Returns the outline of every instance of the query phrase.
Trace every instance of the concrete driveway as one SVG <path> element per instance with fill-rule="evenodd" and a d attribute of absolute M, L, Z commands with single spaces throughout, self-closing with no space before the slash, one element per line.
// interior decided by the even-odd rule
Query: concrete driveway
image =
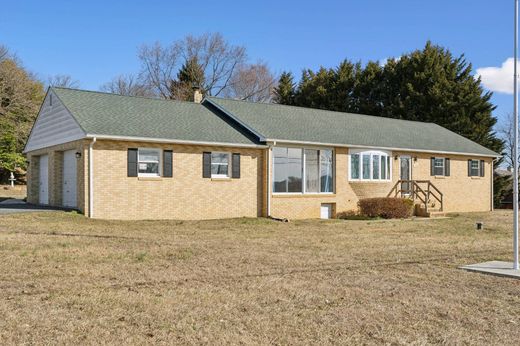
<path fill-rule="evenodd" d="M 57 208 L 41 206 L 33 205 L 27 203 L 22 200 L 18 199 L 8 199 L 0 202 L 0 215 L 18 213 L 37 212 L 63 210 Z"/>

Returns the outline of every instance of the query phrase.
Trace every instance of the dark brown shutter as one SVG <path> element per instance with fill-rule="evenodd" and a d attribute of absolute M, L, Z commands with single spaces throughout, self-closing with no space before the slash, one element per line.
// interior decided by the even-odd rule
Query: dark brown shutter
<path fill-rule="evenodd" d="M 484 177 L 485 175 L 485 162 L 484 160 L 480 160 L 480 177 Z"/>
<path fill-rule="evenodd" d="M 472 175 L 471 162 L 473 161 L 470 159 L 468 159 L 468 176 L 471 177 Z"/>
<path fill-rule="evenodd" d="M 431 170 L 430 168 L 431 174 L 430 172 L 431 176 L 433 176 L 435 175 L 434 167 L 435 165 L 435 158 L 433 157 L 431 157 Z"/>
<path fill-rule="evenodd" d="M 138 175 L 138 162 L 137 164 L 138 156 L 138 149 L 134 148 L 129 148 L 127 152 L 127 176 L 130 177 L 137 177 Z"/>
<path fill-rule="evenodd" d="M 203 178 L 211 178 L 211 152 L 203 152 Z"/>
<path fill-rule="evenodd" d="M 164 150 L 163 153 L 163 177 L 172 177 L 172 159 L 173 153 L 172 155 L 172 150 Z"/>
<path fill-rule="evenodd" d="M 450 176 L 450 160 L 449 158 L 445 158 L 445 176 Z"/>
<path fill-rule="evenodd" d="M 238 153 L 233 153 L 232 156 L 232 178 L 240 178 L 240 154 Z"/>

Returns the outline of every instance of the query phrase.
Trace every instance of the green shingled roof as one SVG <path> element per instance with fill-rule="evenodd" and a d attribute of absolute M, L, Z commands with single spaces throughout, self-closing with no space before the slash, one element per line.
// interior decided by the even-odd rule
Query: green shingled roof
<path fill-rule="evenodd" d="M 202 105 L 197 103 L 124 96 L 112 94 L 54 87 L 52 89 L 59 99 L 72 114 L 84 131 L 89 134 L 112 136 L 137 137 L 190 141 L 238 144 L 257 144 Z"/>
<path fill-rule="evenodd" d="M 255 103 L 219 98 L 207 98 L 210 102 L 227 111 L 239 121 L 254 129 L 258 134 L 268 140 L 307 142 L 386 148 L 410 149 L 420 151 L 448 152 L 490 156 L 498 156 L 498 154 L 474 142 L 435 124 L 364 115 L 273 104 Z"/>

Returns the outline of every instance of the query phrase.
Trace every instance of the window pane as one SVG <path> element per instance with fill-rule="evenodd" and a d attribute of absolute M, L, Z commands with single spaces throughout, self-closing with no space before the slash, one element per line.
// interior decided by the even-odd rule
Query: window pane
<path fill-rule="evenodd" d="M 387 163 L 386 167 L 387 165 L 387 179 L 391 179 L 390 168 L 390 158 L 388 155 L 386 158 Z"/>
<path fill-rule="evenodd" d="M 358 179 L 360 178 L 360 174 L 359 169 L 360 171 L 359 162 L 359 154 L 352 154 L 351 157 L 351 163 L 350 167 L 351 171 L 351 179 Z"/>
<path fill-rule="evenodd" d="M 320 172 L 321 188 L 321 192 L 333 192 L 333 157 L 332 150 L 320 150 Z"/>
<path fill-rule="evenodd" d="M 302 192 L 302 149 L 298 148 L 287 148 L 287 172 L 288 188 L 288 192 Z"/>
<path fill-rule="evenodd" d="M 363 156 L 362 154 L 363 168 L 363 179 L 370 179 L 370 155 L 366 154 L 364 154 Z"/>
<path fill-rule="evenodd" d="M 273 155 L 273 168 L 274 172 L 273 185 L 273 192 L 287 192 L 287 148 L 274 147 L 272 151 Z"/>
<path fill-rule="evenodd" d="M 214 175 L 222 175 L 227 176 L 229 171 L 229 154 L 227 153 L 212 153 L 211 156 L 211 174 Z"/>
<path fill-rule="evenodd" d="M 159 155 L 160 155 L 158 150 L 148 149 L 139 149 L 138 154 L 139 152 L 139 161 L 147 161 L 158 162 L 159 160 Z"/>
<path fill-rule="evenodd" d="M 472 160 L 471 163 L 471 176 L 480 176 L 480 164 L 478 160 Z"/>
<path fill-rule="evenodd" d="M 434 161 L 434 174 L 436 175 L 440 175 L 440 176 L 444 175 L 444 159 L 442 158 L 435 158 Z"/>
<path fill-rule="evenodd" d="M 212 153 L 211 156 L 211 162 L 214 163 L 220 164 L 220 163 L 224 164 L 228 164 L 229 160 L 229 154 L 225 153 Z"/>
<path fill-rule="evenodd" d="M 159 164 L 157 163 L 142 163 L 140 162 L 138 166 L 139 166 L 139 173 L 148 174 L 159 174 Z"/>
<path fill-rule="evenodd" d="M 306 149 L 305 152 L 305 163 L 306 185 L 306 192 L 316 193 L 319 192 L 319 164 L 318 166 L 319 161 L 318 150 Z"/>
<path fill-rule="evenodd" d="M 373 174 L 373 179 L 379 179 L 379 172 L 380 160 L 380 156 L 378 155 L 374 155 L 372 156 Z"/>
<path fill-rule="evenodd" d="M 386 172 L 387 172 L 386 167 L 386 162 L 387 164 L 386 157 L 387 156 L 381 156 L 381 179 L 387 179 Z"/>

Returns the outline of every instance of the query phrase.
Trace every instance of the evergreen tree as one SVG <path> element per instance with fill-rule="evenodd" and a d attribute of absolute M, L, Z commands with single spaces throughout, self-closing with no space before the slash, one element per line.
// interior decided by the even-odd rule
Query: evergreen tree
<path fill-rule="evenodd" d="M 203 89 L 205 79 L 203 67 L 198 63 L 198 59 L 195 57 L 190 58 L 182 65 L 177 74 L 177 80 L 171 80 L 170 86 L 172 98 L 178 100 L 193 101 L 193 87 L 201 88 L 201 91 L 205 94 Z"/>
<path fill-rule="evenodd" d="M 283 72 L 280 76 L 278 84 L 274 89 L 274 102 L 280 104 L 291 105 L 294 103 L 295 85 L 293 78 L 292 72 Z"/>

